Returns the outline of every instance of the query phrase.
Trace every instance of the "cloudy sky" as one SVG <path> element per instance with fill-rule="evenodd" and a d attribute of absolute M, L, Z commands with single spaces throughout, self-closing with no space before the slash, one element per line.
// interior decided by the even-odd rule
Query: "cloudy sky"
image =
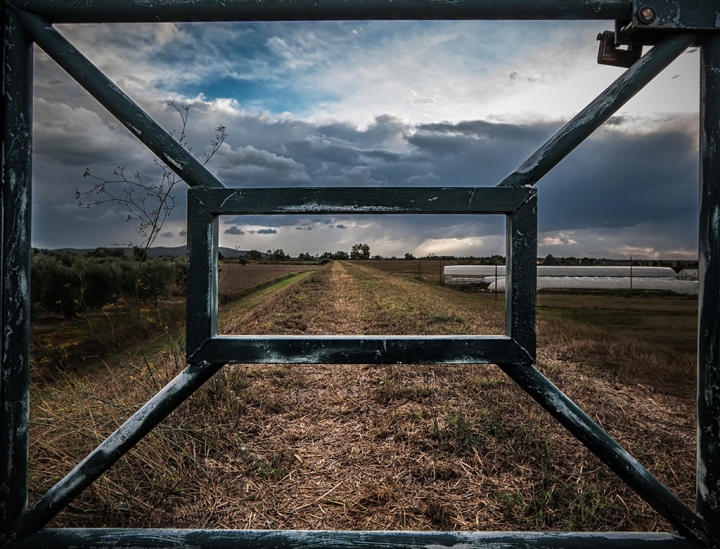
<path fill-rule="evenodd" d="M 495 185 L 618 76 L 623 69 L 596 65 L 597 33 L 613 27 L 611 22 L 319 22 L 301 23 L 194 24 L 62 26 L 58 29 L 165 128 L 176 131 L 181 121 L 167 101 L 190 106 L 188 133 L 193 154 L 203 156 L 218 125 L 226 126 L 228 137 L 208 166 L 227 186 Z M 697 258 L 697 139 L 698 53 L 688 51 L 539 183 L 539 255 L 671 258 Z M 141 241 L 122 210 L 107 207 L 79 208 L 74 193 L 92 186 L 84 171 L 109 179 L 118 165 L 150 182 L 160 176 L 152 155 L 40 50 L 36 49 L 34 203 L 33 244 L 38 247 L 93 247 Z M 307 216 L 247 217 L 221 217 L 221 245 L 243 249 L 283 249 L 290 253 L 349 250 L 353 243 L 368 242 L 374 255 L 489 254 L 503 252 L 503 220 L 493 217 L 441 216 Z M 163 227 L 155 245 L 172 246 L 185 244 L 185 191 L 180 186 L 175 196 L 179 206 Z"/>

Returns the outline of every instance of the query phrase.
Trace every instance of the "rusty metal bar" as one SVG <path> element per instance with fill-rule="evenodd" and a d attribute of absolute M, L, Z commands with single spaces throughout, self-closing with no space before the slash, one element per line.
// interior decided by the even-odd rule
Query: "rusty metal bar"
<path fill-rule="evenodd" d="M 575 404 L 540 372 L 532 366 L 516 366 L 505 364 L 498 364 L 516 383 L 541 405 L 654 509 L 682 534 L 704 545 L 708 545 L 711 539 L 707 523 L 690 509 Z"/>
<path fill-rule="evenodd" d="M 715 536 L 720 535 L 720 299 L 720 32 L 705 38 L 701 44 L 700 163 L 700 200 L 698 368 L 697 510 L 714 529 Z"/>
<path fill-rule="evenodd" d="M 0 385 L 0 539 L 10 539 L 10 527 L 27 506 L 29 403 L 30 282 L 31 248 L 30 237 L 31 221 L 32 115 L 33 67 L 32 44 L 26 35 L 14 10 L 6 9 L 4 14 L 3 45 L 3 105 L 2 150 L 3 164 L 2 183 L 3 219 L 2 230 L 2 342 L 0 348 L 1 376 Z"/>
<path fill-rule="evenodd" d="M 491 20 L 520 19 L 555 19 L 572 20 L 591 19 L 600 20 L 631 19 L 631 0 L 455 0 L 451 2 L 439 2 L 435 0 L 297 0 L 290 2 L 279 0 L 266 0 L 260 3 L 243 0 L 195 0 L 191 2 L 174 0 L 156 0 L 152 2 L 141 0 L 83 0 L 78 2 L 54 0 L 14 0 L 14 4 L 20 9 L 34 13 L 53 23 L 222 21 L 357 20 L 409 20 L 413 19 L 440 20 L 486 19 Z"/>
<path fill-rule="evenodd" d="M 617 533 L 611 532 L 593 533 L 529 532 L 428 532 L 340 531 L 214 530 L 143 529 L 47 529 L 12 544 L 8 549 L 61 549 L 132 548 L 155 549 L 315 549 L 441 549 L 445 548 L 480 549 L 486 548 L 523 549 L 534 547 L 541 549 L 697 549 L 697 544 L 669 533 Z"/>
<path fill-rule="evenodd" d="M 647 53 L 569 122 L 565 125 L 524 162 L 502 181 L 498 186 L 529 186 L 535 184 L 597 129 L 696 40 L 696 34 L 680 34 L 667 37 Z"/>
<path fill-rule="evenodd" d="M 78 465 L 44 495 L 30 508 L 21 515 L 15 529 L 18 538 L 34 533 L 41 529 L 78 495 L 134 446 L 139 441 L 220 369 L 223 364 L 201 364 L 188 366 L 94 450 Z"/>
<path fill-rule="evenodd" d="M 20 17 L 23 25 L 35 42 L 61 67 L 127 128 L 134 135 L 190 186 L 216 187 L 221 188 L 225 186 L 181 145 L 123 92 L 48 23 L 33 15 L 22 13 Z"/>

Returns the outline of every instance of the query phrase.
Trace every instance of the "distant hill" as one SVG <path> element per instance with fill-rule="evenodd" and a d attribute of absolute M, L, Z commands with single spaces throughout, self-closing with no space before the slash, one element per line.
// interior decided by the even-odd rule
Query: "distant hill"
<path fill-rule="evenodd" d="M 168 257 L 181 257 L 186 255 L 186 246 L 168 247 L 152 247 L 148 249 L 148 257 L 154 258 L 163 256 Z M 234 249 L 225 247 L 219 247 L 219 253 L 228 258 L 238 257 L 242 257 L 246 255 L 247 251 Z M 75 253 L 81 255 L 94 250 L 98 248 L 61 248 L 48 251 L 61 251 Z M 115 250 L 122 250 L 128 255 L 132 255 L 132 248 L 112 247 L 108 247 L 108 249 Z M 263 253 L 263 256 L 267 255 Z"/>

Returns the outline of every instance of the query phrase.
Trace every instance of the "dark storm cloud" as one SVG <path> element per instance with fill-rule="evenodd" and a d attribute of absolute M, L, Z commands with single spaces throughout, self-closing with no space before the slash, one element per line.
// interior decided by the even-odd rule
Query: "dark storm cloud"
<path fill-rule="evenodd" d="M 174 237 L 174 233 L 171 231 L 167 231 L 162 233 L 158 236 L 165 238 L 172 238 Z"/>
<path fill-rule="evenodd" d="M 630 121 L 616 116 L 609 128 L 590 138 L 539 183 L 540 192 L 539 231 L 552 231 L 584 228 L 631 227 L 639 224 L 673 220 L 692 222 L 697 213 L 696 182 L 697 166 L 694 127 L 685 119 L 671 120 L 648 131 L 634 132 Z M 297 162 L 310 166 L 325 162 L 326 170 L 312 178 L 315 184 L 356 185 L 370 184 L 455 185 L 495 185 L 557 130 L 560 124 L 510 125 L 477 120 L 454 124 L 425 124 L 415 128 L 397 124 L 392 125 L 396 132 L 394 139 L 403 141 L 407 146 L 386 159 L 376 155 L 372 164 L 355 164 L 359 159 L 356 143 L 368 140 L 367 133 L 342 124 L 316 128 L 334 136 L 332 162 L 327 164 L 326 147 L 308 145 L 319 141 L 318 137 L 284 144 Z M 471 224 L 459 223 L 456 229 L 442 228 L 443 236 L 464 236 L 497 229 L 499 223 L 476 217 Z M 423 216 L 409 216 L 393 221 L 423 233 L 438 233 L 439 218 L 431 223 Z M 275 219 L 273 226 L 291 225 L 288 219 Z M 261 218 L 254 222 L 269 224 L 272 218 Z M 384 140 L 389 140 L 388 130 L 379 135 Z"/>
<path fill-rule="evenodd" d="M 457 123 L 407 124 L 389 116 L 382 116 L 364 130 L 344 123 L 320 124 L 290 119 L 277 120 L 236 112 L 228 122 L 228 140 L 207 166 L 229 186 L 365 186 L 369 185 L 460 186 L 491 186 L 497 184 L 560 127 L 560 123 L 514 124 L 472 120 Z M 585 142 L 539 183 L 539 231 L 633 227 L 640 223 L 655 227 L 685 222 L 693 225 L 697 216 L 697 165 L 696 128 L 686 118 L 674 118 L 636 132 L 637 122 L 625 117 L 614 117 L 609 125 Z M 149 181 L 160 175 L 150 156 L 136 143 L 120 153 L 115 140 L 125 133 L 94 110 L 79 106 L 60 108 L 54 120 L 52 102 L 41 103 L 42 120 L 37 127 L 35 236 L 44 247 L 84 241 L 90 234 L 95 238 L 88 247 L 135 240 L 132 224 L 125 223 L 120 211 L 108 216 L 92 210 L 80 212 L 73 198 L 74 188 L 86 188 L 91 182 L 80 177 L 86 166 L 108 178 L 114 165 L 135 165 Z M 455 218 L 451 227 L 446 219 L 429 216 L 405 216 L 395 219 L 379 216 L 372 223 L 383 232 L 430 238 L 458 238 L 488 234 L 502 234 L 502 224 L 484 217 Z M 320 219 L 299 215 L 273 216 L 228 216 L 226 234 L 243 234 L 237 225 L 266 227 L 249 234 L 275 235 L 281 227 L 311 230 L 316 223 L 352 228 L 363 224 L 362 216 Z M 196 151 L 203 151 L 211 132 L 203 130 L 188 143 Z M 210 116 L 205 103 L 196 104 L 196 119 Z M 175 196 L 182 207 L 186 200 L 181 190 Z M 81 138 L 73 141 L 66 136 L 80 132 Z M 183 224 L 181 207 L 174 219 Z M 170 110 L 167 125 L 174 121 Z"/>
<path fill-rule="evenodd" d="M 497 140 L 535 143 L 539 140 L 546 139 L 553 130 L 554 124 L 521 125 L 474 120 L 475 121 L 465 121 L 453 124 L 447 123 L 434 123 L 418 125 L 417 129 L 420 135 L 427 133 L 438 135 L 460 135 L 485 140 Z"/>
<path fill-rule="evenodd" d="M 540 183 L 540 206 L 539 227 L 540 231 L 576 228 L 628 227 L 643 223 L 657 223 L 686 222 L 694 227 L 698 209 L 697 182 L 698 161 L 694 135 L 680 122 L 655 132 L 642 135 L 613 131 L 604 132 L 582 145 Z"/>

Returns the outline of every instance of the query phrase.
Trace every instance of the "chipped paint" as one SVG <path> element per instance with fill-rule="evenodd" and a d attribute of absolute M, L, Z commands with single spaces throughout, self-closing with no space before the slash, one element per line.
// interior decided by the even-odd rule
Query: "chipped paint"
<path fill-rule="evenodd" d="M 406 211 L 406 208 L 398 207 L 391 207 L 380 205 L 351 205 L 343 204 L 321 203 L 314 201 L 301 204 L 287 205 L 277 207 L 278 211 L 286 213 L 319 213 L 326 212 L 330 213 L 339 212 L 346 212 L 350 211 L 360 213 L 393 213 Z"/>
<path fill-rule="evenodd" d="M 174 158 L 168 154 L 167 153 L 163 153 L 163 157 L 165 162 L 175 169 L 173 170 L 177 172 L 182 172 L 184 167 L 183 165 Z"/>
<path fill-rule="evenodd" d="M 4 70 L 5 80 L 3 141 L 3 189 L 2 308 L 2 382 L 0 386 L 0 484 L 0 536 L 9 539 L 11 524 L 22 511 L 27 501 L 29 402 L 29 363 L 30 313 L 29 309 L 30 249 L 30 190 L 32 159 L 31 123 L 32 119 L 32 56 L 31 45 L 25 36 L 16 14 L 7 9 L 3 37 L 5 48 Z"/>
<path fill-rule="evenodd" d="M 422 547 L 425 549 L 473 549 L 473 545 L 469 543 L 456 543 L 452 545 L 442 545 L 435 543 L 430 543 L 432 544 L 427 544 Z"/>
<path fill-rule="evenodd" d="M 357 364 L 370 363 L 382 364 L 411 363 L 480 364 L 511 360 L 527 360 L 527 355 L 509 337 L 503 336 L 238 336 L 220 335 L 208 339 L 187 357 L 190 363 L 199 363 L 203 361 L 233 363 Z"/>
<path fill-rule="evenodd" d="M 720 321 L 720 159 L 717 145 L 720 139 L 720 34 L 716 34 L 703 40 L 700 54 L 701 61 L 700 154 L 700 192 L 699 263 L 700 270 L 698 328 L 698 405 L 696 498 L 698 511 L 715 528 L 714 535 L 719 536 L 718 525 L 720 521 L 720 398 Z"/>
<path fill-rule="evenodd" d="M 499 548 L 532 545 L 575 547 L 604 545 L 604 540 L 623 547 L 661 544 L 690 547 L 689 541 L 667 534 L 452 533 L 282 532 L 243 532 L 104 530 L 46 530 L 20 542 L 19 547 L 112 546 L 129 539 L 133 547 L 191 547 L 220 546 L 206 540 L 220 540 L 224 548 L 236 543 L 258 544 L 264 549 L 281 546 L 343 548 L 366 546 L 397 546 L 432 549 L 471 549 L 481 545 Z M 503 343 L 514 360 L 527 361 L 531 340 L 533 357 L 535 328 L 527 313 L 535 306 L 521 281 L 533 274 L 535 266 L 520 262 L 508 269 L 512 288 L 507 308 L 521 314 L 511 315 L 513 338 L 451 342 L 452 353 L 441 347 L 449 342 L 429 339 L 424 350 L 416 341 L 394 338 L 347 340 L 300 341 L 300 351 L 293 355 L 278 341 L 263 341 L 247 348 L 263 358 L 286 364 L 289 355 L 308 362 L 373 356 L 377 359 L 404 361 L 407 353 L 422 351 L 430 361 L 488 361 L 494 345 Z M 118 22 L 124 17 L 157 19 L 177 17 L 183 20 L 212 17 L 273 19 L 313 15 L 325 19 L 353 14 L 356 2 L 330 2 L 265 0 L 261 2 L 198 0 L 171 2 L 164 0 L 115 0 L 68 2 L 53 0 L 17 0 L 13 2 L 49 19 L 81 22 L 106 17 Z M 222 188 L 222 184 L 56 32 L 49 23 L 33 15 L 22 14 L 37 43 L 190 185 Z M 22 533 L 32 532 L 44 524 L 221 366 L 205 360 L 187 369 L 146 404 L 24 515 Z M 707 215 L 710 236 L 701 245 L 701 261 L 708 274 L 701 305 L 700 334 L 707 338 L 698 394 L 709 413 L 698 430 L 698 504 L 701 512 L 718 520 L 718 441 L 720 422 L 717 412 L 720 377 L 716 344 L 718 299 L 717 237 L 720 233 L 720 205 Z M 504 186 L 533 185 L 660 71 L 690 43 L 688 36 L 676 36 L 659 44 L 500 184 Z M 680 503 L 629 454 L 609 437 L 551 384 L 549 389 L 541 379 L 518 382 L 566 423 L 571 423 L 576 435 L 613 453 L 603 458 L 669 521 L 687 535 L 704 542 L 703 522 Z M 630 19 L 629 2 L 618 0 L 554 0 L 550 2 L 517 1 L 511 9 L 498 2 L 439 2 L 432 0 L 393 0 L 367 3 L 365 15 L 394 18 L 413 18 L 420 8 L 426 17 L 453 18 L 455 14 L 509 18 L 508 14 L 548 18 L 572 14 L 572 18 Z M 27 370 L 27 355 L 15 344 L 28 338 L 28 268 L 5 261 L 4 310 L 3 421 L 15 427 L 15 437 L 3 437 L 3 449 L 14 454 L 27 434 L 27 417 L 15 411 L 27 409 L 27 394 L 10 402 L 7 387 L 19 373 Z M 17 201 L 7 201 L 15 211 L 3 254 L 18 261 L 29 249 L 29 198 L 22 190 L 29 180 L 29 165 L 18 171 L 6 169 L 6 190 L 20 190 Z M 373 213 L 420 212 L 430 203 L 442 203 L 443 194 L 421 200 L 407 199 L 402 206 L 370 205 L 315 201 L 279 206 L 281 212 L 351 211 Z M 536 228 L 516 228 L 508 258 L 523 259 L 535 252 Z M 4 134 L 6 156 L 24 150 L 29 159 L 28 132 L 11 126 Z M 214 227 L 194 242 L 204 247 L 202 268 L 216 274 L 211 251 L 216 248 Z M 15 494 L 17 466 L 26 466 L 26 458 L 6 461 L 4 475 L 14 483 L 0 482 L 4 494 Z M 706 142 L 714 155 L 720 117 L 713 115 Z M 215 302 L 211 279 L 204 301 L 210 317 L 202 320 L 212 327 Z M 720 75 L 720 47 L 716 47 L 714 61 L 706 66 L 705 75 Z M 474 209 L 475 188 L 461 196 L 469 211 L 482 211 L 483 205 Z M 205 340 L 198 350 L 211 349 L 221 338 Z M 684 26 L 678 3 L 672 25 Z M 708 180 L 715 186 L 720 179 L 716 164 Z M 17 99 L 6 92 L 5 105 L 17 104 Z M 232 194 L 225 197 L 220 207 L 235 201 Z M 525 365 L 514 373 L 537 371 Z M 720 29 L 720 12 L 715 12 L 715 27 Z M 525 196 L 519 209 L 532 198 Z M 10 40 L 7 52 L 15 46 Z"/>

